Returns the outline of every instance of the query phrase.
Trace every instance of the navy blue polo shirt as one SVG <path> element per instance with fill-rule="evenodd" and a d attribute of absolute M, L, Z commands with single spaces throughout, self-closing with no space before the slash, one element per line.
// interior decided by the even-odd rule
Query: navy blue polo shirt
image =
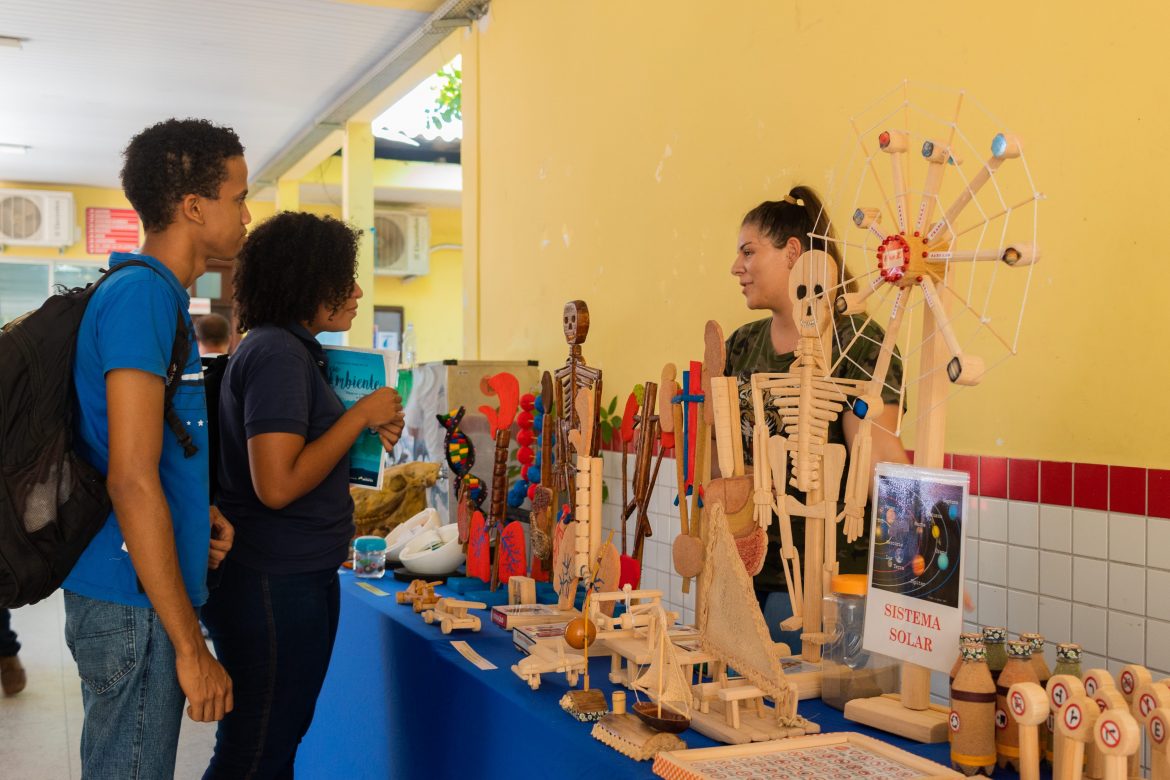
<path fill-rule="evenodd" d="M 273 574 L 294 574 L 336 568 L 346 559 L 353 530 L 353 503 L 348 490 L 349 457 L 348 452 L 318 486 L 280 510 L 269 509 L 258 499 L 252 482 L 247 449 L 248 438 L 267 433 L 292 433 L 312 442 L 323 434 L 344 414 L 345 408 L 325 379 L 327 357 L 321 345 L 300 324 L 286 327 L 264 325 L 251 330 L 228 362 L 220 393 L 220 421 L 219 508 L 235 526 L 235 541 L 229 557 L 245 566 Z"/>

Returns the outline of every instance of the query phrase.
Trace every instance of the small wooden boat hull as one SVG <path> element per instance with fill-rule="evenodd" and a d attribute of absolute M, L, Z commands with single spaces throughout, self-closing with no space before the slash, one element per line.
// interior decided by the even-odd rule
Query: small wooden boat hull
<path fill-rule="evenodd" d="M 647 701 L 634 703 L 631 709 L 635 715 L 651 728 L 657 731 L 669 733 L 679 733 L 689 728 L 690 719 L 666 705 L 661 706 L 661 717 L 659 713 L 659 704 Z"/>

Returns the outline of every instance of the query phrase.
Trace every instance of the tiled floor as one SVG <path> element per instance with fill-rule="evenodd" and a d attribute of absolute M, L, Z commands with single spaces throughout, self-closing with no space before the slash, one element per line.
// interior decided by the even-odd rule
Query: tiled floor
<path fill-rule="evenodd" d="M 13 612 L 12 625 L 22 645 L 20 658 L 28 673 L 28 686 L 15 697 L 0 697 L 0 775 L 7 780 L 70 780 L 80 778 L 79 747 L 83 715 L 79 680 L 74 663 L 64 641 L 63 600 L 59 591 L 45 601 Z M 196 723 L 184 717 L 178 752 L 175 777 L 183 779 L 201 777 L 212 751 L 215 725 Z"/>

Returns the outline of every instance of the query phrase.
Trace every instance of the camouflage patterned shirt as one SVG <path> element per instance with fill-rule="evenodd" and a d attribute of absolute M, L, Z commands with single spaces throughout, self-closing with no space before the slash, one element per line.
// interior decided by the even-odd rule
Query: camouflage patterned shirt
<path fill-rule="evenodd" d="M 795 360 L 795 353 L 777 354 L 772 344 L 770 330 L 772 318 L 768 317 L 739 327 L 727 340 L 724 376 L 737 376 L 738 383 L 745 462 L 751 463 L 752 441 L 755 422 L 751 394 L 751 375 L 757 373 L 781 373 L 790 371 Z M 848 348 L 846 357 L 832 374 L 839 378 L 868 380 L 877 360 L 884 331 L 880 326 L 861 315 L 836 318 L 831 364 L 837 362 L 841 348 Z M 775 519 L 769 528 L 769 547 L 763 570 L 754 579 L 758 590 L 787 590 L 779 560 L 780 537 L 779 524 Z M 868 521 L 865 535 L 851 544 L 846 542 L 839 522 L 837 547 L 841 573 L 865 572 L 869 545 Z M 902 385 L 902 364 L 899 353 L 894 352 L 881 396 L 887 404 L 899 404 L 898 388 Z M 842 423 L 840 417 L 829 425 L 829 443 L 846 444 Z M 770 435 L 776 435 L 781 429 L 779 416 L 775 409 L 768 409 L 766 422 Z M 794 538 L 798 546 L 803 548 L 804 519 L 794 517 L 792 521 Z M 787 491 L 803 503 L 805 497 L 789 484 Z M 848 460 L 843 475 L 848 473 Z"/>

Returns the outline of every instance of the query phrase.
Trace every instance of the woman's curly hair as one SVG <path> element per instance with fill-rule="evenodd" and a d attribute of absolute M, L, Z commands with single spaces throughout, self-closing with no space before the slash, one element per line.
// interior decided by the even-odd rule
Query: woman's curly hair
<path fill-rule="evenodd" d="M 356 280 L 357 249 L 361 233 L 340 220 L 308 213 L 285 211 L 271 217 L 250 232 L 237 259 L 234 294 L 240 331 L 244 332 L 263 324 L 285 325 L 312 321 L 322 303 L 338 311 L 352 292 Z"/>
<path fill-rule="evenodd" d="M 234 130 L 200 119 L 168 119 L 144 130 L 133 138 L 123 152 L 124 164 L 121 173 L 121 181 L 127 198 L 139 216 L 147 233 L 162 231 L 173 221 L 175 208 L 185 196 L 192 194 L 208 198 L 218 198 L 220 187 L 227 177 L 227 159 L 244 155 L 244 149 Z"/>

